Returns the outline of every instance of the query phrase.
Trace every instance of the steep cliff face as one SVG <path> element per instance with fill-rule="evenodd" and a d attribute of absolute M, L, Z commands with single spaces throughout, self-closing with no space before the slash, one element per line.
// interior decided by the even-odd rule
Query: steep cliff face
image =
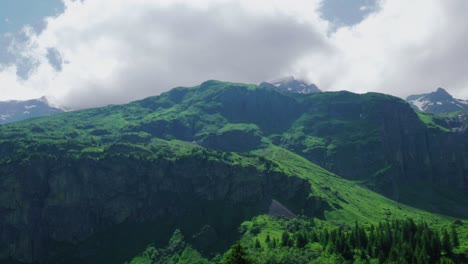
<path fill-rule="evenodd" d="M 268 207 L 273 199 L 292 205 L 291 210 L 301 208 L 310 214 L 318 213 L 326 209 L 326 203 L 309 196 L 311 189 L 309 182 L 277 172 L 259 169 L 251 165 L 244 166 L 228 164 L 214 156 L 208 155 L 204 157 L 196 156 L 169 160 L 164 158 L 149 160 L 128 157 L 110 156 L 100 159 L 48 158 L 35 158 L 0 165 L 0 259 L 11 258 L 24 262 L 45 261 L 51 257 L 52 245 L 59 242 L 77 244 L 91 237 L 97 232 L 125 222 L 142 222 L 183 218 L 190 219 L 194 226 L 210 224 L 221 234 L 227 230 L 236 229 L 241 222 L 255 215 L 268 212 Z M 229 221 L 210 222 L 214 215 L 223 214 Z M 210 208 L 210 204 L 220 204 L 220 206 Z"/>
<path fill-rule="evenodd" d="M 410 111 L 409 107 L 405 105 L 398 107 L 388 105 L 382 114 L 383 123 L 382 132 L 382 137 L 383 145 L 381 151 L 385 154 L 387 166 L 391 166 L 387 173 L 383 172 L 381 176 L 388 179 L 390 178 L 394 179 L 398 182 L 393 186 L 393 190 L 389 192 L 393 197 L 398 198 L 398 188 L 409 183 L 424 183 L 438 185 L 442 185 L 451 188 L 464 190 L 468 189 L 468 182 L 466 176 L 468 173 L 468 142 L 465 134 L 458 132 L 449 132 L 442 129 L 431 128 L 425 125 L 414 112 Z"/>
<path fill-rule="evenodd" d="M 407 103 L 401 100 L 393 97 L 376 94 L 357 95 L 346 92 L 342 92 L 332 96 L 326 93 L 318 94 L 311 97 L 306 111 L 281 138 L 277 139 L 277 143 L 302 155 L 317 164 L 341 176 L 349 179 L 364 180 L 387 195 L 398 199 L 400 185 L 424 182 L 430 184 L 441 184 L 445 186 L 463 189 L 467 190 L 468 160 L 467 155 L 468 146 L 466 133 L 462 131 L 450 131 L 444 127 L 433 128 L 426 125 Z"/>

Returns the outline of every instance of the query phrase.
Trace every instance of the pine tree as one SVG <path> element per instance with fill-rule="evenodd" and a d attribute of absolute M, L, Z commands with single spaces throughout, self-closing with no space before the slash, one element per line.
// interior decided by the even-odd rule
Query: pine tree
<path fill-rule="evenodd" d="M 454 225 L 452 225 L 451 230 L 452 244 L 454 248 L 459 247 L 459 242 L 458 233 L 457 235 L 456 229 Z"/>
<path fill-rule="evenodd" d="M 226 255 L 223 261 L 222 260 L 222 264 L 250 264 L 254 262 L 251 260 L 243 246 L 238 241 L 237 243 L 233 245 Z"/>
<path fill-rule="evenodd" d="M 296 246 L 299 248 L 303 248 L 307 245 L 308 241 L 305 235 L 306 234 L 300 233 L 298 235 L 297 233 L 296 240 Z"/>
<path fill-rule="evenodd" d="M 255 242 L 255 247 L 256 249 L 260 249 L 261 247 L 261 245 L 258 239 L 258 237 Z"/>
<path fill-rule="evenodd" d="M 274 237 L 270 246 L 272 248 L 276 248 L 278 243 L 277 241 L 279 241 L 275 238 Z"/>
<path fill-rule="evenodd" d="M 291 247 L 293 246 L 293 242 L 290 237 L 289 233 L 286 231 L 285 230 L 282 234 L 281 242 L 281 246 L 286 247 Z"/>
<path fill-rule="evenodd" d="M 327 245 L 329 242 L 329 234 L 328 229 L 325 228 L 321 236 L 321 244 L 323 245 Z"/>
<path fill-rule="evenodd" d="M 315 231 L 312 231 L 311 235 L 310 236 L 310 242 L 319 242 L 319 240 Z"/>
<path fill-rule="evenodd" d="M 443 250 L 448 254 L 446 255 L 451 255 L 452 253 L 452 245 L 450 237 L 446 229 L 444 229 L 444 231 L 442 241 L 442 246 Z"/>
<path fill-rule="evenodd" d="M 433 237 L 431 239 L 431 243 L 432 251 L 430 255 L 431 257 L 431 261 L 434 262 L 438 261 L 440 259 L 441 245 L 440 239 L 438 233 L 435 233 Z"/>

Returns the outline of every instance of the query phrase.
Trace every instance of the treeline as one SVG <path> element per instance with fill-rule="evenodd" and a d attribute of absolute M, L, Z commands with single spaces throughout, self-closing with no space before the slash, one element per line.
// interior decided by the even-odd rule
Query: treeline
<path fill-rule="evenodd" d="M 208 258 L 204 257 L 187 243 L 180 231 L 176 230 L 165 248 L 150 247 L 140 256 L 133 259 L 130 264 L 162 264 L 166 263 L 181 264 L 201 263 L 208 264 L 214 263 L 231 264 L 280 264 L 325 263 L 420 263 L 424 264 L 441 263 L 453 263 L 464 262 L 453 252 L 459 245 L 458 235 L 454 226 L 440 231 L 431 228 L 425 223 L 415 223 L 412 219 L 383 222 L 377 225 L 362 226 L 357 223 L 352 227 L 341 227 L 332 229 L 311 227 L 306 220 L 294 219 L 287 222 L 284 232 L 278 237 L 268 235 L 260 240 L 256 236 L 262 231 L 254 225 L 250 232 L 254 231 L 254 235 L 249 238 L 244 236 L 242 243 L 238 242 L 222 255 L 212 256 Z"/>
<path fill-rule="evenodd" d="M 431 228 L 425 223 L 416 223 L 410 219 L 405 220 L 397 220 L 381 223 L 377 226 L 371 225 L 365 228 L 357 223 L 352 227 L 342 227 L 332 230 L 315 228 L 311 231 L 283 232 L 280 239 L 267 236 L 263 244 L 257 239 L 249 248 L 258 263 L 277 263 L 271 259 L 282 259 L 291 263 L 305 263 L 304 256 L 308 258 L 320 258 L 324 259 L 333 257 L 334 262 L 350 263 L 355 262 L 367 263 L 371 262 L 386 263 L 454 263 L 457 256 L 453 253 L 453 249 L 459 246 L 458 235 L 454 226 L 450 230 L 444 229 L 441 233 Z M 272 257 L 271 250 L 277 255 L 285 254 L 282 258 L 277 256 Z M 321 251 L 317 251 L 317 244 L 321 246 Z"/>
<path fill-rule="evenodd" d="M 340 254 L 345 260 L 353 260 L 357 255 L 362 260 L 376 258 L 381 263 L 389 262 L 392 263 L 435 263 L 440 262 L 442 255 L 451 258 L 453 254 L 453 248 L 458 246 L 458 235 L 453 227 L 450 235 L 446 229 L 441 236 L 438 231 L 432 229 L 425 223 L 415 223 L 412 219 L 407 220 L 396 220 L 389 222 L 381 223 L 377 226 L 371 225 L 368 232 L 361 226 L 356 223 L 354 227 L 350 230 L 339 228 L 330 232 L 326 229 L 318 232 L 313 232 L 309 235 L 300 233 L 296 235 L 296 245 L 301 246 L 305 244 L 304 240 L 308 240 L 312 242 L 318 242 L 325 247 L 327 252 Z"/>

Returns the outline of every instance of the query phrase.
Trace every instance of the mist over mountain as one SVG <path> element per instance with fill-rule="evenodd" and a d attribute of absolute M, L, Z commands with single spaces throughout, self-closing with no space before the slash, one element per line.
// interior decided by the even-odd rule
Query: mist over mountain
<path fill-rule="evenodd" d="M 51 106 L 45 97 L 42 98 L 23 101 L 0 101 L 0 124 L 4 124 L 12 122 L 19 121 L 35 117 L 46 116 L 65 112 L 63 111 L 65 110 Z"/>
<path fill-rule="evenodd" d="M 268 82 L 263 82 L 259 84 L 260 86 L 277 90 L 281 92 L 291 93 L 308 94 L 322 91 L 314 84 L 309 83 L 303 80 L 299 80 L 292 76 L 282 78 Z"/>

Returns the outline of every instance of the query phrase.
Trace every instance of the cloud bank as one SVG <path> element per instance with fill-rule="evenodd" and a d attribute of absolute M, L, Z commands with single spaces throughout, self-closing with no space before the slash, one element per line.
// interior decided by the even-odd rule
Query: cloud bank
<path fill-rule="evenodd" d="M 457 97 L 468 98 L 468 76 L 464 71 L 468 65 L 468 26 L 464 21 L 464 14 L 468 7 L 468 2 L 461 0 L 415 0 L 410 2 L 401 0 L 381 1 L 376 11 L 354 26 L 344 26 L 332 31 L 335 27 L 320 17 L 320 0 L 156 0 L 117 0 L 79 1 L 65 0 L 65 11 L 59 16 L 47 19 L 45 29 L 38 33 L 28 27 L 24 29 L 27 39 L 11 43 L 9 50 L 17 59 L 17 63 L 0 66 L 0 99 L 25 99 L 46 95 L 56 104 L 76 109 L 126 102 L 158 94 L 176 86 L 192 86 L 209 79 L 254 83 L 292 74 L 313 81 L 323 90 L 349 90 L 357 92 L 376 91 L 402 96 L 425 92 L 442 85 Z M 31 70 L 23 77 L 18 76 L 19 62 L 27 62 Z"/>

